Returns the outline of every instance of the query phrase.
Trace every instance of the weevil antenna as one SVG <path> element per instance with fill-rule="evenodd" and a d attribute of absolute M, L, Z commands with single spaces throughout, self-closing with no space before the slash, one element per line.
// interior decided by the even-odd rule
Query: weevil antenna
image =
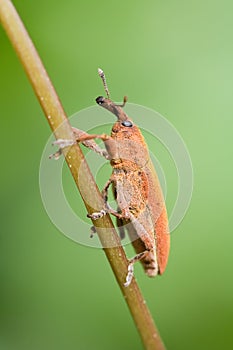
<path fill-rule="evenodd" d="M 128 100 L 127 96 L 124 96 L 123 101 L 123 103 L 121 104 L 115 104 L 115 105 L 120 107 L 124 107 L 126 103 Z"/>
<path fill-rule="evenodd" d="M 98 73 L 100 77 L 102 80 L 104 87 L 106 93 L 108 98 L 110 99 L 110 96 L 107 84 L 105 75 L 102 69 L 98 68 Z"/>

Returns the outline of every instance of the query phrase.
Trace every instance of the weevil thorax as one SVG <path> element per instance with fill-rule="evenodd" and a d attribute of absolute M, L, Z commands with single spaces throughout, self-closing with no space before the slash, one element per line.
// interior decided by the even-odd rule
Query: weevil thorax
<path fill-rule="evenodd" d="M 111 165 L 115 168 L 129 170 L 133 171 L 143 167 L 148 161 L 149 157 L 148 150 L 144 139 L 139 129 L 128 116 L 121 107 L 109 99 L 105 98 L 101 96 L 96 99 L 97 103 L 114 114 L 117 118 L 117 122 L 113 125 L 111 133 L 111 140 L 106 142 L 105 143 L 107 149 L 111 159 Z"/>

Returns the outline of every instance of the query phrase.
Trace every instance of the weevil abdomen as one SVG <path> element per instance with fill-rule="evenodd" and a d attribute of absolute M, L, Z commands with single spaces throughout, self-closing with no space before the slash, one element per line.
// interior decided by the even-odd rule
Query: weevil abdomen
<path fill-rule="evenodd" d="M 137 254 L 139 254 L 147 250 L 149 252 L 140 260 L 143 266 L 147 275 L 151 277 L 164 272 L 167 263 L 170 246 L 170 238 L 168 226 L 168 222 L 165 204 L 161 188 L 151 160 L 146 160 L 145 165 L 141 168 L 137 163 L 127 160 L 113 159 L 111 163 L 114 169 L 112 176 L 116 199 L 120 210 L 125 218 L 121 221 L 123 222 Z"/>

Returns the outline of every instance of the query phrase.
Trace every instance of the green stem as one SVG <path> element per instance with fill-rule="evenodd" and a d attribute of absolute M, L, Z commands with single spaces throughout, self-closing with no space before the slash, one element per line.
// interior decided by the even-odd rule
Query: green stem
<path fill-rule="evenodd" d="M 68 120 L 60 101 L 34 46 L 15 8 L 9 0 L 0 0 L 0 20 L 12 44 L 22 63 L 47 119 L 48 122 L 56 138 L 69 139 L 74 138 L 71 126 Z M 123 286 L 127 272 L 128 263 L 123 249 L 110 217 L 107 215 L 98 220 L 97 226 L 108 229 L 108 234 L 102 229 L 97 229 L 97 233 L 102 244 L 104 251 L 114 273 L 120 288 L 129 308 L 143 342 L 146 349 L 164 350 L 165 348 L 146 305 L 135 279 L 133 279 L 131 285 L 126 288 Z M 103 200 L 79 146 L 75 143 L 65 155 L 67 163 L 78 189 L 80 190 L 80 178 L 84 178 L 88 186 L 85 186 L 85 192 L 82 187 L 81 194 L 88 212 L 100 210 L 103 206 Z M 85 200 L 85 198 L 90 198 L 91 195 L 92 200 L 91 207 Z M 79 175 L 82 171 L 82 176 Z"/>

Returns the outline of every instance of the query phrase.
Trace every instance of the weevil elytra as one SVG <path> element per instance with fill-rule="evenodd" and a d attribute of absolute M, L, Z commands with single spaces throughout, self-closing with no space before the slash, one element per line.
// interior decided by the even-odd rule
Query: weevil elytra
<path fill-rule="evenodd" d="M 96 99 L 97 104 L 111 112 L 117 117 L 117 122 L 112 126 L 111 136 L 105 135 L 90 135 L 74 128 L 74 132 L 78 142 L 82 142 L 85 146 L 90 148 L 102 155 L 109 160 L 113 170 L 112 175 L 102 190 L 105 206 L 100 212 L 87 215 L 95 220 L 107 213 L 114 215 L 117 219 L 117 223 L 121 234 L 124 234 L 124 230 L 126 229 L 136 252 L 136 256 L 129 260 L 128 270 L 128 274 L 126 278 L 125 286 L 129 285 L 133 277 L 133 266 L 135 262 L 140 260 L 147 275 L 152 277 L 163 273 L 167 264 L 170 246 L 170 239 L 167 214 L 165 203 L 157 174 L 151 161 L 146 143 L 139 129 L 128 116 L 123 109 L 127 99 L 125 97 L 122 105 L 115 104 L 110 98 L 105 76 L 100 68 L 98 72 L 103 82 L 107 98 L 101 96 Z M 112 209 L 108 204 L 108 189 L 111 184 L 119 210 Z M 95 138 L 102 139 L 105 145 L 106 151 L 102 150 L 94 141 Z M 64 140 L 55 142 L 64 146 Z"/>

